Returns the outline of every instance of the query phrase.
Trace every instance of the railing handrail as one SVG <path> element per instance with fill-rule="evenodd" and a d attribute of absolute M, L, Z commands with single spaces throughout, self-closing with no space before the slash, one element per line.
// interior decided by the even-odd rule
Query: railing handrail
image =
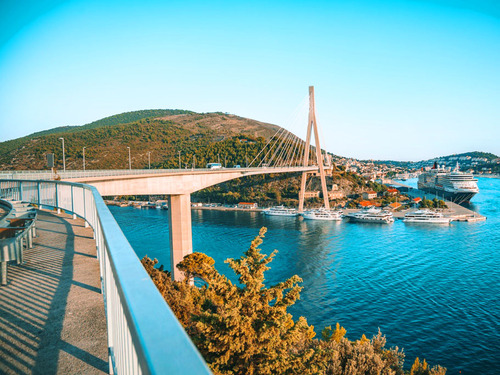
<path fill-rule="evenodd" d="M 23 184 L 32 187 L 35 183 L 38 189 L 37 204 L 72 211 L 62 204 L 58 203 L 63 197 L 59 191 L 62 186 L 69 186 L 71 193 L 71 207 L 75 204 L 74 189 L 82 189 L 85 202 L 85 190 L 91 192 L 94 208 L 86 202 L 87 206 L 84 215 L 79 214 L 93 227 L 96 239 L 105 305 L 108 331 L 108 337 L 110 349 L 110 370 L 116 373 L 187 374 L 210 374 L 208 367 L 178 320 L 159 292 L 140 262 L 133 249 L 95 187 L 84 184 L 63 181 L 25 180 L 0 179 L 0 189 L 15 189 L 15 187 L 6 185 L 18 184 L 18 193 L 22 195 Z M 55 193 L 55 204 L 43 203 L 40 194 L 40 186 L 45 189 L 53 185 Z M 117 330 L 121 329 L 124 322 L 128 332 L 119 332 L 119 339 L 115 340 Z M 135 353 L 130 354 L 129 345 L 133 346 Z M 121 311 L 126 322 L 121 321 L 119 315 Z M 115 286 L 118 298 L 113 295 Z M 107 274 L 108 264 L 112 274 Z M 131 342 L 126 341 L 129 333 Z M 123 358 L 123 353 L 127 353 L 127 358 Z M 113 306 L 117 301 L 120 306 Z M 114 287 L 109 283 L 114 282 Z"/>
<path fill-rule="evenodd" d="M 267 167 L 251 167 L 231 168 L 233 167 L 216 169 L 206 168 L 191 168 L 153 169 L 115 169 L 77 170 L 58 171 L 57 174 L 60 178 L 78 178 L 91 177 L 131 175 L 154 174 L 176 173 L 197 172 L 211 172 L 215 173 L 226 172 L 240 172 L 270 170 L 281 170 L 285 169 L 296 170 L 300 170 L 304 168 L 314 168 L 314 166 L 271 166 Z M 30 176 L 39 177 L 38 179 L 42 179 L 41 175 L 50 176 L 54 175 L 50 170 L 13 170 L 11 171 L 0 171 L 0 178 L 25 180 L 21 176 Z"/>

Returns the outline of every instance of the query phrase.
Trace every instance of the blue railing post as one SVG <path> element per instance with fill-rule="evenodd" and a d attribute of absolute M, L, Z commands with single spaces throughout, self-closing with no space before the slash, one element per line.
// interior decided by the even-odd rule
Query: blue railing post
<path fill-rule="evenodd" d="M 73 189 L 73 185 L 71 185 L 71 211 L 74 215 L 75 212 L 74 211 L 74 200 Z"/>
<path fill-rule="evenodd" d="M 83 200 L 84 216 L 85 222 L 87 222 L 86 209 L 86 203 L 85 199 L 86 193 L 85 195 L 85 190 L 86 189 L 82 188 L 83 194 Z"/>
<path fill-rule="evenodd" d="M 38 205 L 40 209 L 41 207 L 41 198 L 40 187 L 40 183 L 38 180 L 37 185 L 37 191 Z"/>
<path fill-rule="evenodd" d="M 58 201 L 58 184 L 59 183 L 55 182 L 55 208 L 59 208 Z"/>

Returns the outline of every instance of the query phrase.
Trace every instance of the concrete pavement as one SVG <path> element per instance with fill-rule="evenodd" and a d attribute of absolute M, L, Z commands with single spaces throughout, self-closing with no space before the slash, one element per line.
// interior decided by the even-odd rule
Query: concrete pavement
<path fill-rule="evenodd" d="M 0 373 L 13 374 L 99 374 L 108 373 L 108 355 L 106 325 L 103 298 L 100 289 L 99 264 L 96 258 L 96 249 L 91 228 L 85 228 L 83 219 L 72 220 L 71 215 L 63 214 L 58 215 L 53 212 L 39 211 L 37 223 L 37 236 L 34 241 L 34 248 L 25 251 L 25 263 L 19 266 L 9 265 L 8 285 L 0 288 Z"/>

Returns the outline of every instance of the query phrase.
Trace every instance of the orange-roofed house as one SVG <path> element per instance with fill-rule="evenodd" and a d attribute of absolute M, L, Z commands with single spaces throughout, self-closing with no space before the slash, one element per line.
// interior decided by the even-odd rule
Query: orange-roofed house
<path fill-rule="evenodd" d="M 415 206 L 419 204 L 422 200 L 420 197 L 415 197 L 417 198 L 412 199 L 412 202 Z"/>
<path fill-rule="evenodd" d="M 393 188 L 389 189 L 386 192 L 387 195 L 397 195 L 399 191 L 397 189 Z"/>
<path fill-rule="evenodd" d="M 388 207 L 389 208 L 392 210 L 395 210 L 401 207 L 402 205 L 402 204 L 398 202 L 396 202 L 389 204 Z"/>
<path fill-rule="evenodd" d="M 364 200 L 360 202 L 359 201 L 359 206 L 363 208 L 365 208 L 370 207 L 374 205 L 373 202 L 365 200 Z"/>

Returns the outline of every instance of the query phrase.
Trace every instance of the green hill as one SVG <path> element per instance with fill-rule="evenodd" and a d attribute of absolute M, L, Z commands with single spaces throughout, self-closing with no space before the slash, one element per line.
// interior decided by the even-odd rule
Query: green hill
<path fill-rule="evenodd" d="M 83 126 L 60 127 L 32 134 L 28 136 L 0 143 L 0 169 L 7 170 L 46 169 L 46 154 L 54 153 L 57 167 L 62 169 L 62 149 L 59 137 L 63 136 L 65 140 L 66 162 L 66 169 L 82 169 L 83 147 L 85 147 L 86 169 L 113 169 L 128 168 L 128 146 L 131 150 L 132 168 L 148 168 L 148 153 L 151 153 L 151 168 L 179 168 L 179 151 L 181 151 L 181 166 L 192 165 L 194 160 L 198 166 L 219 160 L 226 162 L 230 166 L 236 164 L 245 165 L 246 160 L 250 161 L 264 142 L 278 130 L 278 126 L 223 113 L 207 113 L 203 114 L 180 110 L 148 110 L 125 113 L 108 117 Z"/>

